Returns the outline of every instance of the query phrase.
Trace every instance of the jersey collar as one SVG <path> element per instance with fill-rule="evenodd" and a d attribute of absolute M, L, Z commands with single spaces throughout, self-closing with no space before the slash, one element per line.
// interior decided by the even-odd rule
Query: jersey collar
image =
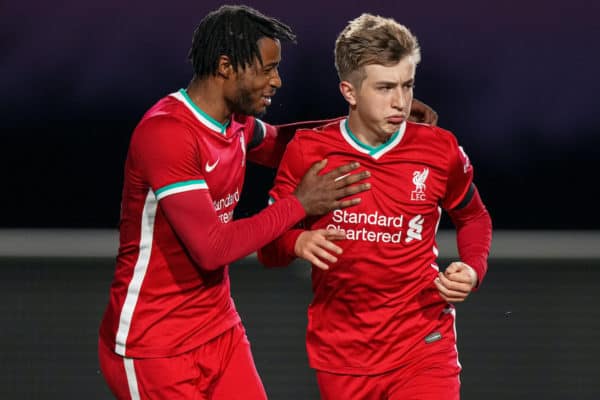
<path fill-rule="evenodd" d="M 220 134 L 225 135 L 226 130 L 230 122 L 229 120 L 224 124 L 222 124 L 210 116 L 195 104 L 190 98 L 187 93 L 185 89 L 178 90 L 180 91 L 170 94 L 185 105 L 200 122 L 208 128 Z"/>
<path fill-rule="evenodd" d="M 347 118 L 340 121 L 340 130 L 343 137 L 353 148 L 362 153 L 369 154 L 373 159 L 378 159 L 397 145 L 403 138 L 406 128 L 406 121 L 403 122 L 400 127 L 387 142 L 375 147 L 362 143 L 351 131 L 348 124 L 348 120 Z"/>

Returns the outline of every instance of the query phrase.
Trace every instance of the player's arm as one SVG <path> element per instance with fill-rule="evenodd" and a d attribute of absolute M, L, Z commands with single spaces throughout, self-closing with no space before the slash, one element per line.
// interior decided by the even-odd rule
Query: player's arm
<path fill-rule="evenodd" d="M 470 292 L 478 287 L 483 280 L 487 271 L 487 260 L 491 244 L 492 230 L 492 225 L 490 216 L 482 201 L 477 189 L 473 182 L 473 169 L 464 151 L 456 145 L 454 150 L 450 152 L 450 164 L 446 195 L 443 201 L 443 206 L 448 212 L 456 228 L 457 234 L 457 244 L 460 260 L 452 263 L 435 280 L 442 297 L 449 302 L 457 302 L 464 301 Z"/>
<path fill-rule="evenodd" d="M 257 118 L 250 125 L 251 132 L 247 147 L 249 160 L 256 163 L 267 167 L 276 168 L 278 167 L 287 145 L 293 137 L 296 131 L 300 129 L 310 129 L 338 121 L 347 116 L 343 116 L 324 120 L 304 121 L 278 125 L 273 125 L 263 122 Z M 438 118 L 437 113 L 430 107 L 417 99 L 413 99 L 410 118 L 411 121 L 436 125 Z"/>
<path fill-rule="evenodd" d="M 274 186 L 269 193 L 269 208 L 272 207 L 282 199 L 294 191 L 299 182 L 305 168 L 302 149 L 299 138 L 291 141 L 285 150 L 274 181 Z M 298 237 L 304 232 L 303 224 L 298 224 L 295 228 L 287 231 L 268 244 L 258 250 L 257 255 L 260 262 L 267 267 L 279 267 L 286 266 L 296 258 L 294 251 L 294 246 Z"/>
<path fill-rule="evenodd" d="M 306 121 L 280 125 L 271 125 L 256 118 L 249 123 L 250 136 L 247 147 L 248 160 L 264 166 L 272 168 L 277 168 L 285 151 L 286 147 L 298 129 L 309 129 L 320 126 L 339 120 L 340 118 L 312 121 Z"/>
<path fill-rule="evenodd" d="M 457 208 L 447 211 L 457 231 L 456 239 L 459 255 L 461 260 L 475 270 L 477 277 L 475 288 L 479 286 L 483 280 L 487 271 L 488 265 L 487 261 L 491 244 L 492 236 L 492 223 L 490 215 L 485 206 L 475 185 L 472 183 L 468 192 L 463 202 Z"/>
<path fill-rule="evenodd" d="M 456 228 L 456 238 L 459 255 L 461 261 L 453 262 L 445 269 L 444 274 L 440 273 L 436 284 L 443 298 L 450 302 L 459 302 L 464 301 L 470 292 L 477 289 L 483 280 L 487 271 L 487 260 L 491 243 L 492 233 L 492 224 L 490 216 L 474 184 L 472 184 L 469 192 L 462 205 L 448 212 Z"/>
<path fill-rule="evenodd" d="M 162 211 L 176 234 L 199 267 L 210 270 L 218 268 L 251 253 L 280 235 L 307 215 L 319 215 L 339 207 L 344 208 L 357 203 L 359 199 L 345 200 L 341 199 L 366 189 L 365 184 L 355 184 L 366 176 L 362 173 L 339 178 L 357 168 L 357 164 L 343 166 L 320 176 L 319 171 L 325 166 L 325 162 L 317 163 L 309 168 L 296 189 L 277 204 L 264 210 L 253 217 L 224 224 L 218 219 L 211 196 L 197 161 L 199 156 L 195 150 L 195 144 L 185 126 L 168 118 L 158 119 L 141 128 L 134 145 L 134 156 L 140 169 L 150 184 Z"/>
<path fill-rule="evenodd" d="M 288 231 L 258 251 L 258 258 L 266 267 L 273 267 L 286 266 L 297 257 L 302 257 L 317 266 L 324 269 L 329 268 L 325 262 L 336 262 L 334 254 L 338 254 L 342 250 L 331 241 L 344 237 L 340 232 L 328 232 L 324 230 L 310 231 L 298 227 Z M 291 142 L 286 151 L 276 177 L 274 186 L 270 193 L 270 201 L 271 207 L 294 190 L 306 166 L 303 157 L 301 140 L 297 140 Z"/>
<path fill-rule="evenodd" d="M 175 194 L 162 199 L 160 204 L 171 226 L 185 245 L 194 261 L 202 268 L 212 270 L 248 255 L 275 239 L 293 226 L 307 215 L 319 215 L 339 207 L 344 208 L 357 203 L 357 199 L 347 200 L 337 200 L 365 189 L 362 185 L 357 185 L 337 188 L 335 179 L 355 169 L 357 165 L 349 165 L 318 177 L 318 172 L 324 167 L 324 163 L 319 163 L 312 166 L 294 192 L 272 206 L 265 209 L 253 216 L 224 224 L 219 221 L 213 206 L 212 198 L 207 190 L 197 190 Z M 363 178 L 360 174 L 354 174 L 348 184 L 352 184 Z"/>
<path fill-rule="evenodd" d="M 318 229 L 316 230 L 304 230 L 298 235 L 294 244 L 294 252 L 296 256 L 306 260 L 318 268 L 324 270 L 328 270 L 331 264 L 337 263 L 338 258 L 343 252 L 342 248 L 336 245 L 335 242 L 346 238 L 344 231 L 340 230 L 326 229 Z"/>
<path fill-rule="evenodd" d="M 409 118 L 410 121 L 432 125 L 437 125 L 438 117 L 437 113 L 430 107 L 426 104 L 418 100 L 413 98 L 411 106 L 411 112 Z"/>
<path fill-rule="evenodd" d="M 259 261 L 267 267 L 282 267 L 286 266 L 296 258 L 302 258 L 318 268 L 325 270 L 329 269 L 330 265 L 336 262 L 343 251 L 335 242 L 346 238 L 344 231 L 327 229 L 308 230 L 301 228 L 293 228 L 283 234 L 267 245 L 261 248 L 258 252 Z"/>

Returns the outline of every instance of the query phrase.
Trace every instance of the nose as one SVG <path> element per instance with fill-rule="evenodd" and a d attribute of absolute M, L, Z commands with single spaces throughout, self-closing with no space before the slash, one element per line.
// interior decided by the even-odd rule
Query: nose
<path fill-rule="evenodd" d="M 277 69 L 274 69 L 274 71 L 271 76 L 269 82 L 270 86 L 271 86 L 277 89 L 281 87 L 282 86 L 282 82 L 281 78 Z"/>
<path fill-rule="evenodd" d="M 407 100 L 404 92 L 401 87 L 394 89 L 394 93 L 392 99 L 392 107 L 393 107 L 399 110 L 403 110 L 406 108 L 407 104 Z"/>

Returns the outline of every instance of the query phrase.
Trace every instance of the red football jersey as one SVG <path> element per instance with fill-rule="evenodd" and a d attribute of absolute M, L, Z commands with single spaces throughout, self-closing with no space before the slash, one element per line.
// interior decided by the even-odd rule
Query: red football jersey
<path fill-rule="evenodd" d="M 275 202 L 291 193 L 311 164 L 325 158 L 329 159 L 324 173 L 352 161 L 360 161 L 361 169 L 370 171 L 371 190 L 359 194 L 362 200 L 359 205 L 306 220 L 305 229 L 334 228 L 346 231 L 346 240 L 335 242 L 345 251 L 327 272 L 313 267 L 312 276 L 313 299 L 308 310 L 307 346 L 310 365 L 316 369 L 345 374 L 375 374 L 391 370 L 417 356 L 419 344 L 436 331 L 436 319 L 431 315 L 454 314 L 451 306 L 441 299 L 433 282 L 438 273 L 436 244 L 435 237 L 442 210 L 455 208 L 467 194 L 472 182 L 473 170 L 465 154 L 451 133 L 441 128 L 407 122 L 384 145 L 373 147 L 363 144 L 353 135 L 345 119 L 316 130 L 299 130 L 288 146 L 277 175 L 271 197 Z M 456 343 L 452 343 L 440 344 L 453 351 Z"/>
<path fill-rule="evenodd" d="M 243 186 L 247 150 L 250 160 L 255 154 L 258 160 L 266 158 L 260 151 L 261 143 L 266 134 L 266 127 L 262 122 L 252 117 L 233 115 L 229 123 L 224 125 L 211 118 L 191 101 L 183 89 L 162 99 L 145 114 L 133 133 L 126 163 L 121 207 L 120 242 L 116 269 L 110 292 L 109 303 L 100 328 L 100 337 L 120 355 L 131 357 L 162 357 L 184 352 L 206 342 L 238 323 L 240 319 L 230 295 L 230 288 L 227 265 L 210 272 L 195 265 L 166 219 L 159 201 L 166 196 L 190 190 L 209 190 L 218 218 L 223 223 L 231 222 Z"/>

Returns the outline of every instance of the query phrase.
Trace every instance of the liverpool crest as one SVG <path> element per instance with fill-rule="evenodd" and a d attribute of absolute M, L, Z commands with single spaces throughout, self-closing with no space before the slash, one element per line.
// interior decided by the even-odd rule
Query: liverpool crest
<path fill-rule="evenodd" d="M 425 168 L 421 171 L 413 171 L 413 179 L 412 181 L 415 186 L 415 190 L 411 191 L 411 201 L 422 201 L 426 200 L 425 190 L 426 186 L 425 182 L 428 176 L 429 172 L 429 168 Z"/>

